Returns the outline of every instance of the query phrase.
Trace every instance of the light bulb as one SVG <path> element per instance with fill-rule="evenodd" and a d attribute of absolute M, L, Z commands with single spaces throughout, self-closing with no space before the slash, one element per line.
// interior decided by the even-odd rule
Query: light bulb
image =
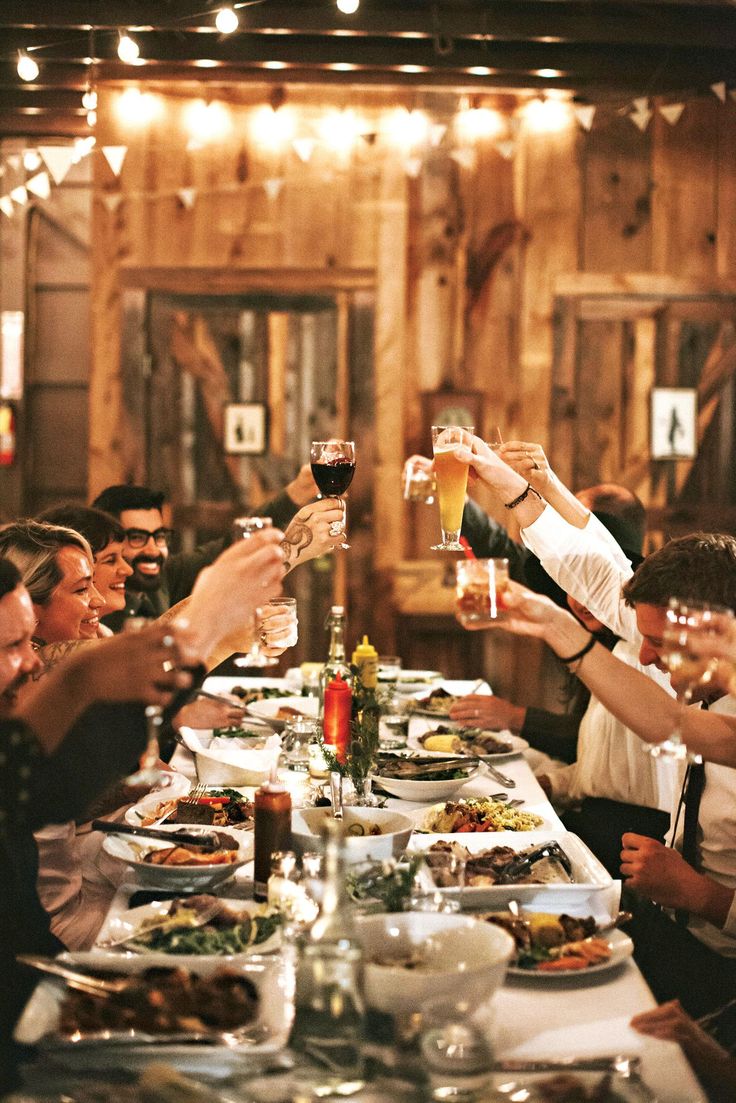
<path fill-rule="evenodd" d="M 90 128 L 94 128 L 96 124 L 97 120 L 97 111 L 91 110 L 87 112 L 86 120 Z"/>
<path fill-rule="evenodd" d="M 237 30 L 239 23 L 238 15 L 232 7 L 224 7 L 218 11 L 215 21 L 216 29 L 223 34 L 230 34 Z"/>
<path fill-rule="evenodd" d="M 38 77 L 40 69 L 37 63 L 31 56 L 20 50 L 18 57 L 17 68 L 18 76 L 25 81 L 33 81 Z"/>
<path fill-rule="evenodd" d="M 82 100 L 82 105 L 86 111 L 95 111 L 97 107 L 97 92 L 91 89 L 87 89 L 83 95 Z"/>
<path fill-rule="evenodd" d="M 136 41 L 131 38 L 127 33 L 120 33 L 117 52 L 120 60 L 127 64 L 131 64 L 138 60 L 140 53 L 140 48 Z"/>
<path fill-rule="evenodd" d="M 35 172 L 41 165 L 42 161 L 41 157 L 36 150 L 26 150 L 23 154 L 23 163 L 24 169 L 28 172 Z"/>
<path fill-rule="evenodd" d="M 336 0 L 336 6 L 341 13 L 348 15 L 352 15 L 358 10 L 359 6 L 360 0 Z"/>

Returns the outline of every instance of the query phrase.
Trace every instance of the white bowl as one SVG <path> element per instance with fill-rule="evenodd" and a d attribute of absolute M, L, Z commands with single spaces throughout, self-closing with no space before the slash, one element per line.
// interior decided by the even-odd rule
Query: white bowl
<path fill-rule="evenodd" d="M 460 990 L 467 1003 L 481 1003 L 489 999 L 503 982 L 509 962 L 515 952 L 514 941 L 507 932 L 488 923 L 466 915 L 410 912 L 364 916 L 356 920 L 357 936 L 364 949 L 364 977 L 366 1001 L 372 1007 L 392 1015 L 418 1011 L 423 1002 L 446 995 L 455 997 Z M 374 963 L 371 959 L 379 958 L 386 961 L 410 956 L 414 952 L 421 955 L 422 963 L 414 968 Z"/>
<path fill-rule="evenodd" d="M 468 772 L 463 778 L 446 780 L 402 779 L 390 778 L 375 774 L 373 776 L 375 783 L 387 792 L 396 797 L 415 802 L 437 802 L 449 800 L 469 781 L 477 777 L 480 772 L 480 766 Z"/>
<path fill-rule="evenodd" d="M 346 861 L 351 864 L 371 860 L 382 860 L 401 855 L 407 847 L 414 825 L 408 816 L 386 809 L 357 806 L 353 807 L 344 807 L 344 822 L 347 834 L 345 841 Z M 292 846 L 297 853 L 313 850 L 321 844 L 321 826 L 332 814 L 330 808 L 304 808 L 292 812 Z M 362 835 L 349 835 L 350 829 L 353 824 L 360 824 L 366 832 Z M 366 833 L 374 825 L 380 827 L 382 833 L 373 835 Z"/>
<path fill-rule="evenodd" d="M 173 833 L 208 834 L 215 831 L 229 835 L 237 846 L 237 859 L 234 863 L 197 866 L 167 866 L 151 864 L 143 860 L 143 855 L 154 849 L 162 849 L 171 844 L 151 838 L 109 834 L 104 837 L 103 848 L 109 855 L 129 865 L 133 870 L 139 884 L 163 890 L 199 892 L 229 879 L 238 868 L 253 857 L 253 834 L 214 828 L 189 825 L 161 825 L 155 829 Z"/>
<path fill-rule="evenodd" d="M 277 764 L 281 748 L 278 737 L 267 733 L 269 729 L 264 729 L 264 736 L 253 741 L 236 737 L 214 737 L 213 731 L 208 729 L 200 730 L 182 726 L 180 734 L 182 743 L 193 755 L 198 780 L 206 785 L 223 787 L 258 786 L 269 778 L 273 766 Z"/>
<path fill-rule="evenodd" d="M 296 697 L 271 698 L 253 702 L 246 707 L 246 713 L 264 722 L 278 732 L 282 731 L 287 721 L 283 719 L 279 719 L 275 716 L 281 708 L 289 708 L 301 713 L 303 717 L 310 719 L 318 719 L 319 702 L 316 697 Z"/>

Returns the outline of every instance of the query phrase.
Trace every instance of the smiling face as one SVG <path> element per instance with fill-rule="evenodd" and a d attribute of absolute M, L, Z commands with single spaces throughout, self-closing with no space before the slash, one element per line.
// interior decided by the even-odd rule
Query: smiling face
<path fill-rule="evenodd" d="M 112 541 L 94 556 L 94 584 L 104 603 L 99 612 L 100 617 L 122 609 L 125 605 L 125 580 L 133 574 L 133 569 L 123 556 L 124 543 L 117 541 Z"/>
<path fill-rule="evenodd" d="M 164 526 L 161 512 L 157 509 L 130 509 L 121 511 L 118 519 L 125 530 L 148 534 L 148 538 L 144 545 L 133 547 L 127 538 L 123 546 L 123 554 L 133 570 L 128 586 L 135 591 L 151 592 L 157 590 L 161 584 L 161 572 L 168 554 L 168 547 L 157 544 L 153 538 L 153 534 L 162 530 Z"/>
<path fill-rule="evenodd" d="M 589 631 L 593 633 L 599 632 L 604 626 L 601 621 L 594 617 L 585 606 L 569 595 L 567 597 L 567 604 L 573 614 L 583 625 Z"/>
<path fill-rule="evenodd" d="M 46 643 L 97 638 L 100 612 L 104 602 L 93 584 L 91 563 L 83 551 L 75 546 L 65 546 L 57 553 L 56 562 L 63 576 L 44 605 L 34 605 L 37 620 L 36 635 Z"/>
<path fill-rule="evenodd" d="M 30 674 L 41 666 L 40 659 L 31 646 L 31 640 L 36 624 L 36 618 L 30 597 L 24 586 L 20 585 L 0 598 L 0 715 L 9 713 L 15 704 L 17 691 Z"/>
<path fill-rule="evenodd" d="M 645 603 L 637 603 L 635 608 L 636 614 L 637 626 L 642 637 L 639 655 L 639 660 L 642 665 L 653 665 L 660 671 L 667 671 L 667 667 L 662 659 L 662 653 L 663 635 L 667 619 L 667 612 L 666 607 L 653 605 Z"/>

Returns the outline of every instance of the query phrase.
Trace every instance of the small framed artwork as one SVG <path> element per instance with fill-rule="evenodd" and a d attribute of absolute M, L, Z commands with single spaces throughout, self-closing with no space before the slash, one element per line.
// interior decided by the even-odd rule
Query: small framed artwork
<path fill-rule="evenodd" d="M 232 403 L 225 406 L 224 435 L 225 452 L 229 454 L 254 455 L 263 455 L 267 448 L 267 407 L 265 403 Z"/>
<path fill-rule="evenodd" d="M 694 459 L 697 453 L 697 390 L 690 388 L 653 388 L 651 400 L 651 458 L 655 460 L 684 459 Z"/>

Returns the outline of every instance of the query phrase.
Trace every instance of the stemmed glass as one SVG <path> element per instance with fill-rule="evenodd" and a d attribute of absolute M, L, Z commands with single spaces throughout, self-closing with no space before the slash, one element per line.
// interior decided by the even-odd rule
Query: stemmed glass
<path fill-rule="evenodd" d="M 125 784 L 132 787 L 164 788 L 170 784 L 173 776 L 171 771 L 164 770 L 160 764 L 160 747 L 159 736 L 163 721 L 163 708 L 157 705 L 148 705 L 145 709 L 146 731 L 146 746 L 139 763 L 139 769 L 125 779 Z M 127 633 L 138 632 L 151 625 L 149 618 L 139 616 L 126 618 L 123 623 L 123 631 Z M 173 636 L 166 635 L 163 640 L 164 646 L 172 648 L 172 656 L 175 656 Z M 175 657 L 164 662 L 164 670 L 168 673 L 176 664 Z"/>
<path fill-rule="evenodd" d="M 254 611 L 251 623 L 252 641 L 248 651 L 243 656 L 236 660 L 236 665 L 242 668 L 263 668 L 277 665 L 278 660 L 265 654 L 261 646 L 261 640 L 259 630 L 259 612 Z M 272 519 L 268 517 L 239 517 L 233 521 L 233 539 L 247 539 L 254 533 L 263 529 L 272 527 Z"/>
<path fill-rule="evenodd" d="M 432 440 L 436 483 L 439 502 L 442 542 L 433 546 L 431 550 L 464 550 L 459 540 L 468 479 L 468 467 L 456 459 L 455 452 L 458 447 L 470 447 L 474 426 L 432 426 Z"/>
<path fill-rule="evenodd" d="M 682 739 L 682 723 L 686 708 L 692 703 L 696 688 L 709 684 L 719 661 L 714 657 L 698 653 L 688 645 L 692 639 L 721 633 L 728 622 L 733 621 L 734 613 L 725 607 L 673 597 L 668 604 L 660 654 L 663 661 L 670 673 L 672 684 L 681 705 L 681 712 L 675 727 L 666 741 L 645 746 L 645 750 L 656 757 L 661 756 L 678 759 L 688 758 L 687 748 Z"/>
<path fill-rule="evenodd" d="M 347 550 L 350 546 L 345 537 L 346 507 L 343 495 L 352 481 L 355 470 L 355 445 L 353 441 L 333 439 L 325 441 L 315 441 L 311 442 L 310 459 L 312 474 L 319 490 L 318 498 L 335 497 L 342 503 L 343 517 L 341 522 L 333 522 L 330 526 L 330 536 L 344 536 L 339 546 Z"/>

